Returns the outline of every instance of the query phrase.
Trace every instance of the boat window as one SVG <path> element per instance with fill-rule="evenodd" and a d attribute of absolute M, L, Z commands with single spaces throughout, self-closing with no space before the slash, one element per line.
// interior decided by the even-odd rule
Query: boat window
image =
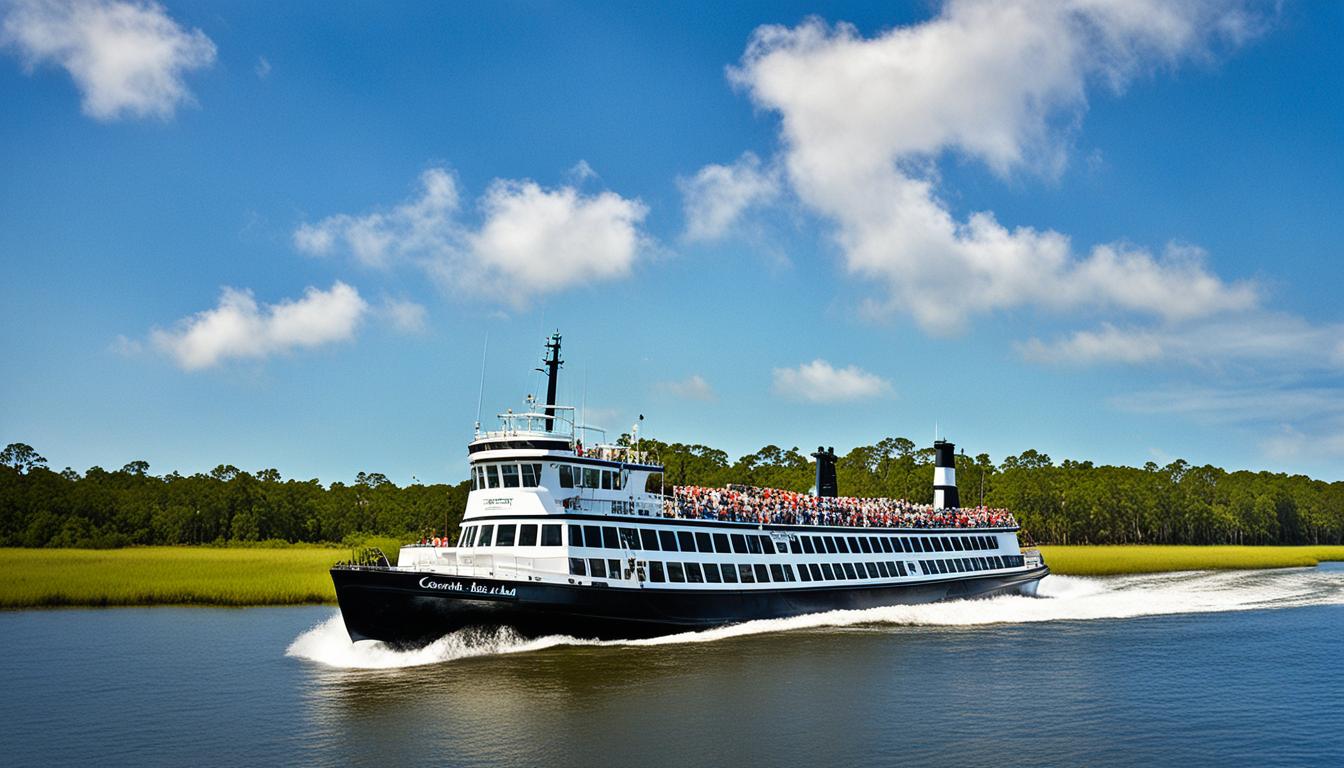
<path fill-rule="evenodd" d="M 671 531 L 665 530 L 659 530 L 658 535 L 662 550 L 672 552 L 679 551 L 677 546 L 675 534 Z"/>
<path fill-rule="evenodd" d="M 858 537 L 854 536 L 849 536 L 848 540 L 850 544 L 850 551 L 853 553 L 859 553 L 862 551 L 860 545 L 858 541 Z"/>
<path fill-rule="evenodd" d="M 822 580 L 823 576 L 820 566 L 814 562 L 810 564 L 799 564 L 800 570 L 805 571 L 809 570 L 814 581 Z"/>
<path fill-rule="evenodd" d="M 837 537 L 832 537 L 836 543 L 838 551 L 841 553 L 849 553 L 849 547 L 844 536 L 835 536 Z"/>
<path fill-rule="evenodd" d="M 519 487 L 519 473 L 517 464 L 501 464 L 500 467 L 503 487 L 510 488 L 514 488 Z"/>
<path fill-rule="evenodd" d="M 584 525 L 584 538 L 586 546 L 593 548 L 599 548 L 603 546 L 602 539 L 601 528 L 596 525 Z"/>
<path fill-rule="evenodd" d="M 738 579 L 736 567 L 732 564 L 723 564 L 721 567 L 722 578 L 724 583 L 737 583 Z"/>
<path fill-rule="evenodd" d="M 850 579 L 857 579 L 858 577 L 852 563 L 850 562 L 844 562 L 842 565 L 846 577 Z"/>
<path fill-rule="evenodd" d="M 689 583 L 703 583 L 704 579 L 700 567 L 699 563 L 693 562 L 683 563 Z"/>
<path fill-rule="evenodd" d="M 559 480 L 561 488 L 574 488 L 574 478 L 571 472 L 571 467 L 568 465 L 561 465 L 559 468 Z"/>
<path fill-rule="evenodd" d="M 597 489 L 600 485 L 599 470 L 585 467 L 583 470 L 583 483 L 584 487 Z"/>
<path fill-rule="evenodd" d="M 662 561 L 649 561 L 649 569 L 650 581 L 660 583 L 665 581 L 663 565 Z"/>
<path fill-rule="evenodd" d="M 837 553 L 838 550 L 833 536 L 825 536 L 821 539 L 825 544 L 825 551 L 828 553 Z"/>
<path fill-rule="evenodd" d="M 809 582 L 813 580 L 807 564 L 799 564 L 799 569 L 798 574 L 802 581 Z"/>
<path fill-rule="evenodd" d="M 517 526 L 513 524 L 502 524 L 497 527 L 496 538 L 496 546 L 513 546 L 515 542 L 515 538 Z"/>
<path fill-rule="evenodd" d="M 770 579 L 767 567 L 763 564 L 754 564 L 753 567 L 757 582 L 766 583 L 770 581 Z"/>
<path fill-rule="evenodd" d="M 866 536 L 860 538 L 860 543 L 863 553 L 873 553 L 871 538 Z"/>
<path fill-rule="evenodd" d="M 819 566 L 826 580 L 835 580 L 835 575 L 830 563 L 823 563 Z"/>
<path fill-rule="evenodd" d="M 638 532 L 633 528 L 623 527 L 619 530 L 622 547 L 629 549 L 639 549 L 640 545 Z"/>
<path fill-rule="evenodd" d="M 590 570 L 591 576 L 595 578 L 606 578 L 607 574 L 605 560 L 601 558 L 590 558 L 588 562 Z"/>
<path fill-rule="evenodd" d="M 572 547 L 584 546 L 584 540 L 582 528 L 580 525 L 568 525 L 569 533 L 569 545 Z"/>
<path fill-rule="evenodd" d="M 891 571 L 892 576 L 905 576 L 905 565 L 899 561 L 893 560 L 887 564 L 887 570 Z"/>
<path fill-rule="evenodd" d="M 733 552 L 737 554 L 743 554 L 747 553 L 746 537 L 742 534 L 734 533 L 731 537 L 733 548 Z"/>
<path fill-rule="evenodd" d="M 618 532 L 615 527 L 607 526 L 602 527 L 603 539 L 603 546 L 612 549 L 619 549 L 620 547 Z"/>
<path fill-rule="evenodd" d="M 949 541 L 944 537 L 935 537 L 934 542 L 935 550 L 941 552 L 948 552 L 953 551 Z"/>
<path fill-rule="evenodd" d="M 763 550 L 763 541 L 761 541 L 767 537 L 761 536 L 750 536 L 747 540 L 748 547 L 751 554 L 762 554 Z"/>
<path fill-rule="evenodd" d="M 955 551 L 965 551 L 966 548 L 963 543 L 964 541 L 963 537 L 959 536 L 954 536 L 949 538 L 949 543 L 951 543 Z"/>
<path fill-rule="evenodd" d="M 932 552 L 933 549 L 932 545 L 927 537 L 920 537 L 915 540 L 917 552 Z"/>
<path fill-rule="evenodd" d="M 627 473 L 617 471 L 612 474 L 613 486 L 615 490 L 620 490 L 624 488 Z"/>
<path fill-rule="evenodd" d="M 709 553 L 714 552 L 709 532 L 697 531 L 695 537 L 697 548 L 700 552 Z"/>
<path fill-rule="evenodd" d="M 500 487 L 500 483 L 498 473 L 498 466 L 493 464 L 488 464 L 483 467 L 486 473 L 488 488 L 495 488 Z"/>
<path fill-rule="evenodd" d="M 621 578 L 621 568 L 619 559 L 607 559 L 609 578 L 617 579 Z"/>
<path fill-rule="evenodd" d="M 534 524 L 524 524 L 520 526 L 518 544 L 520 546 L 536 546 L 538 533 L 538 525 Z"/>
<path fill-rule="evenodd" d="M 613 472 L 606 470 L 601 470 L 601 488 L 605 490 L 613 490 L 613 485 L 612 478 Z"/>
<path fill-rule="evenodd" d="M 953 571 L 947 562 L 948 561 L 940 560 L 935 562 L 937 562 L 937 566 L 940 572 L 944 574 L 949 574 Z"/>
<path fill-rule="evenodd" d="M 804 553 L 809 554 L 815 554 L 815 549 L 811 536 L 801 536 L 800 541 Z"/>
<path fill-rule="evenodd" d="M 542 526 L 541 541 L 541 546 L 561 546 L 561 525 L 557 524 L 547 524 Z"/>
<path fill-rule="evenodd" d="M 686 580 L 682 565 L 680 562 L 667 562 L 667 569 L 670 582 L 680 583 L 684 583 Z"/>
<path fill-rule="evenodd" d="M 492 536 L 494 527 L 493 524 L 481 525 L 480 532 L 476 545 L 478 547 L 484 547 L 491 546 L 492 542 Z"/>
<path fill-rule="evenodd" d="M 875 564 L 878 570 L 879 575 L 883 578 L 889 578 L 893 575 L 888 569 L 886 562 L 882 561 L 877 561 Z"/>
<path fill-rule="evenodd" d="M 650 529 L 644 528 L 639 530 L 640 537 L 643 549 L 650 551 L 658 551 L 659 549 L 657 532 Z"/>
<path fill-rule="evenodd" d="M 474 465 L 470 469 L 471 476 L 470 479 L 470 486 L 471 490 L 476 490 L 478 487 L 478 480 L 477 469 Z"/>
<path fill-rule="evenodd" d="M 738 564 L 738 572 L 741 583 L 755 583 L 756 580 L 753 574 L 751 564 Z"/>
<path fill-rule="evenodd" d="M 541 465 L 532 463 L 525 463 L 520 465 L 522 476 L 522 485 L 529 488 L 538 487 L 540 483 Z"/>
<path fill-rule="evenodd" d="M 763 535 L 759 535 L 755 538 L 759 540 L 762 551 L 766 554 L 776 554 L 776 549 L 770 537 Z"/>
<path fill-rule="evenodd" d="M 979 570 L 988 570 L 990 567 L 989 563 L 988 558 L 982 556 L 977 558 L 979 562 Z"/>
<path fill-rule="evenodd" d="M 893 545 L 890 537 L 880 537 L 879 541 L 883 551 L 887 553 L 893 553 Z"/>
<path fill-rule="evenodd" d="M 727 533 L 713 533 L 714 551 L 721 553 L 730 553 L 731 551 Z"/>
<path fill-rule="evenodd" d="M 774 581 L 779 582 L 786 581 L 782 565 L 778 563 L 771 563 L 769 567 L 770 573 Z"/>
<path fill-rule="evenodd" d="M 582 558 L 569 558 L 570 575 L 581 576 L 586 575 L 585 562 Z"/>
<path fill-rule="evenodd" d="M 705 563 L 703 565 L 705 581 L 709 583 L 721 583 L 721 579 L 718 565 L 714 563 Z"/>
<path fill-rule="evenodd" d="M 681 530 L 676 532 L 680 551 L 685 552 L 696 552 L 696 547 L 693 534 L 689 531 Z"/>
<path fill-rule="evenodd" d="M 466 542 L 472 532 L 471 527 L 465 527 L 461 529 L 457 543 L 457 547 L 460 548 L 467 546 Z"/>
<path fill-rule="evenodd" d="M 777 540 L 771 539 L 774 543 L 776 551 L 781 554 L 788 554 L 790 550 L 789 542 L 787 541 Z M 801 552 L 795 546 L 795 553 Z"/>

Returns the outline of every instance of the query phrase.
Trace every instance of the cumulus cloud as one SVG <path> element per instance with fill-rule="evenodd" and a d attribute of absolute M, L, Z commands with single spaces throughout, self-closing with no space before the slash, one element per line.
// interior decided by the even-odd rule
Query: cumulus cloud
<path fill-rule="evenodd" d="M 659 390 L 668 394 L 685 399 L 709 402 L 716 399 L 716 395 L 709 383 L 700 374 L 694 374 L 683 380 L 663 382 L 658 385 Z"/>
<path fill-rule="evenodd" d="M 834 368 L 829 362 L 820 359 L 791 368 L 777 368 L 773 370 L 773 389 L 776 394 L 791 399 L 822 403 L 828 403 L 869 398 L 890 394 L 892 390 L 890 383 L 879 377 L 852 365 L 841 369 Z"/>
<path fill-rule="evenodd" d="M 951 2 L 931 21 L 865 38 L 852 27 L 810 20 L 797 27 L 758 27 L 731 79 L 759 105 L 780 115 L 784 162 L 790 184 L 802 202 L 835 223 L 847 270 L 886 289 L 873 309 L 910 315 L 926 330 L 943 333 L 960 330 L 972 314 L 1023 306 L 1063 310 L 1103 307 L 1169 319 L 1175 315 L 1195 317 L 1254 306 L 1258 293 L 1252 284 L 1228 284 L 1207 270 L 1200 259 L 1177 249 L 1159 257 L 1141 249 L 1104 245 L 1078 254 L 1067 235 L 1050 230 L 1002 225 L 990 211 L 958 219 L 939 195 L 938 161 L 950 153 L 978 160 L 1002 176 L 1020 169 L 1056 174 L 1065 162 L 1069 131 L 1085 112 L 1087 88 L 1097 83 L 1118 91 L 1136 76 L 1244 39 L 1255 30 L 1251 17 L 1227 3 L 1094 0 L 1049 3 L 1009 0 L 993 3 Z"/>
<path fill-rule="evenodd" d="M 170 18 L 163 7 L 147 0 L 18 0 L 10 4 L 0 29 L 0 44 L 15 49 L 30 70 L 43 65 L 57 65 L 69 72 L 81 94 L 83 112 L 99 121 L 127 117 L 171 117 L 178 106 L 193 100 L 183 80 L 185 73 L 212 65 L 216 55 L 215 45 L 200 29 L 187 30 Z"/>
<path fill-rule="evenodd" d="M 327 292 L 310 286 L 301 299 L 281 301 L 275 304 L 259 305 L 250 291 L 224 288 L 217 306 L 183 319 L 172 329 L 154 329 L 150 339 L 158 349 L 167 354 L 184 370 L 192 371 L 212 367 L 232 358 L 263 358 L 301 348 L 315 347 L 350 339 L 369 308 L 355 288 L 337 281 Z"/>
<path fill-rule="evenodd" d="M 386 299 L 380 307 L 379 312 L 395 329 L 404 333 L 423 333 L 427 328 L 427 309 L 422 305 L 413 301 L 400 299 Z"/>
<path fill-rule="evenodd" d="M 461 219 L 457 183 L 448 171 L 436 167 L 421 175 L 419 195 L 395 208 L 358 215 L 339 214 L 299 226 L 292 235 L 296 249 L 318 256 L 346 251 L 365 266 L 386 267 L 405 262 L 419 266 L 446 288 L 482 293 L 518 306 L 532 297 L 596 281 L 617 279 L 628 275 L 647 240 L 640 227 L 649 210 L 642 202 L 607 191 L 585 195 L 571 185 L 548 189 L 532 181 L 495 180 L 479 200 L 480 223 L 473 227 Z"/>
<path fill-rule="evenodd" d="M 677 181 L 683 196 L 686 227 L 684 235 L 687 240 L 714 240 L 723 237 L 749 209 L 769 204 L 779 197 L 782 185 L 778 169 L 764 166 L 754 153 L 747 152 L 731 165 L 711 164 L 701 168 L 694 176 Z"/>

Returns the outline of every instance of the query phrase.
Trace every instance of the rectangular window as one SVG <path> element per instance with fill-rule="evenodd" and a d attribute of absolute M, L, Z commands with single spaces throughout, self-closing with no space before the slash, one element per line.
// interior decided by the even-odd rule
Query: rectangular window
<path fill-rule="evenodd" d="M 511 464 L 504 464 L 500 466 L 504 488 L 514 488 L 519 487 L 519 474 L 518 465 L 510 463 Z"/>
<path fill-rule="evenodd" d="M 547 524 L 542 526 L 541 541 L 541 546 L 562 546 L 561 524 Z"/>
<path fill-rule="evenodd" d="M 765 537 L 763 537 L 752 535 L 747 537 L 748 552 L 752 554 L 762 554 L 762 545 L 760 539 Z"/>
<path fill-rule="evenodd" d="M 835 541 L 835 537 L 831 536 L 826 536 L 821 538 L 826 546 L 825 552 L 830 553 L 837 553 L 838 549 Z"/>
<path fill-rule="evenodd" d="M 848 562 L 844 562 L 842 565 L 847 578 L 852 579 L 857 579 L 858 577 L 852 563 Z"/>
<path fill-rule="evenodd" d="M 629 549 L 640 549 L 639 535 L 636 529 L 627 527 L 619 528 L 620 540 L 622 547 Z"/>
<path fill-rule="evenodd" d="M 585 546 L 582 527 L 578 525 L 568 525 L 569 537 L 569 546 L 576 547 Z"/>
<path fill-rule="evenodd" d="M 618 579 L 620 578 L 621 570 L 620 559 L 608 559 L 607 563 L 609 578 Z"/>
<path fill-rule="evenodd" d="M 665 581 L 663 565 L 662 561 L 650 561 L 649 566 L 650 581 L 661 583 Z"/>
<path fill-rule="evenodd" d="M 559 480 L 561 488 L 574 488 L 574 479 L 571 473 L 571 467 L 568 465 L 561 465 L 559 468 Z"/>
<path fill-rule="evenodd" d="M 755 580 L 752 569 L 750 564 L 738 564 L 738 574 L 742 583 L 755 583 Z"/>
<path fill-rule="evenodd" d="M 516 531 L 517 526 L 513 524 L 502 524 L 497 527 L 496 540 L 496 546 L 514 546 Z"/>
<path fill-rule="evenodd" d="M 860 538 L 860 544 L 864 553 L 873 553 L 871 538 L 866 536 Z"/>
<path fill-rule="evenodd" d="M 583 487 L 596 489 L 600 487 L 599 470 L 585 467 L 583 470 Z"/>
<path fill-rule="evenodd" d="M 876 566 L 879 576 L 883 578 L 889 578 L 889 574 L 887 568 L 886 563 L 882 561 L 877 561 L 874 565 Z"/>
<path fill-rule="evenodd" d="M 822 580 L 823 574 L 821 567 L 817 563 L 803 564 L 799 567 L 804 570 L 810 570 L 813 580 L 818 581 Z"/>
<path fill-rule="evenodd" d="M 603 545 L 605 548 L 616 549 L 620 549 L 619 537 L 616 527 L 604 526 L 602 529 L 602 535 Z"/>
<path fill-rule="evenodd" d="M 755 538 L 759 539 L 761 549 L 763 553 L 768 555 L 777 553 L 776 547 L 774 545 L 772 540 L 769 536 L 759 535 Z"/>
<path fill-rule="evenodd" d="M 733 552 L 739 554 L 747 554 L 747 549 L 746 538 L 743 534 L 733 533 L 731 537 L 733 548 Z"/>
<path fill-rule="evenodd" d="M 802 581 L 807 582 L 812 582 L 812 576 L 809 570 L 808 564 L 803 563 L 799 565 L 799 569 L 798 574 Z"/>
<path fill-rule="evenodd" d="M 613 488 L 612 471 L 604 470 L 600 472 L 601 478 L 601 488 L 605 490 L 612 490 Z"/>
<path fill-rule="evenodd" d="M 771 540 L 774 544 L 776 551 L 781 554 L 788 554 L 790 550 L 788 541 L 779 541 L 772 539 Z M 796 543 L 794 547 L 794 552 L 799 552 Z"/>
<path fill-rule="evenodd" d="M 732 564 L 723 564 L 721 567 L 722 578 L 724 583 L 738 583 L 737 568 Z"/>
<path fill-rule="evenodd" d="M 538 537 L 538 525 L 534 524 L 524 524 L 520 526 L 518 546 L 536 546 Z"/>
<path fill-rule="evenodd" d="M 659 551 L 657 532 L 651 529 L 644 528 L 639 530 L 640 538 L 643 550 L 652 551 Z"/>
<path fill-rule="evenodd" d="M 787 580 L 784 574 L 782 565 L 778 563 L 771 563 L 769 567 L 772 579 L 777 582 L 782 582 Z"/>
<path fill-rule="evenodd" d="M 618 471 L 613 473 L 613 486 L 615 490 L 620 490 L 624 487 L 626 479 L 626 473 Z"/>
<path fill-rule="evenodd" d="M 710 553 L 714 552 L 709 532 L 697 531 L 695 534 L 695 540 L 698 551 L 705 553 Z"/>
<path fill-rule="evenodd" d="M 724 533 L 716 533 L 713 534 L 714 547 L 714 551 L 720 553 L 729 553 L 731 552 L 728 535 Z"/>
<path fill-rule="evenodd" d="M 680 562 L 668 562 L 667 565 L 669 580 L 675 583 L 684 583 L 686 580 L 682 565 Z"/>
<path fill-rule="evenodd" d="M 839 553 L 849 553 L 848 544 L 843 536 L 836 536 L 834 537 L 828 537 L 834 542 Z"/>
<path fill-rule="evenodd" d="M 705 580 L 709 583 L 721 583 L 720 571 L 718 565 L 714 563 L 705 563 L 703 565 Z"/>
<path fill-rule="evenodd" d="M 582 558 L 569 558 L 570 575 L 581 576 L 586 576 L 585 562 Z"/>
<path fill-rule="evenodd" d="M 927 553 L 931 553 L 934 551 L 933 546 L 927 537 L 921 537 L 916 541 L 920 546 L 920 551 Z"/>
<path fill-rule="evenodd" d="M 934 552 L 944 552 L 944 540 L 940 537 L 935 537 L 931 540 Z"/>
<path fill-rule="evenodd" d="M 601 527 L 594 525 L 584 525 L 584 538 L 586 546 L 593 548 L 599 548 L 603 546 L 602 541 Z"/>
<path fill-rule="evenodd" d="M 898 574 L 902 577 L 904 577 L 908 575 L 905 567 L 903 561 L 896 561 L 894 564 Z"/>
<path fill-rule="evenodd" d="M 815 554 L 815 549 L 812 541 L 812 537 L 808 536 L 802 536 L 800 539 L 804 553 L 809 554 Z"/>
<path fill-rule="evenodd" d="M 471 482 L 470 486 L 471 490 L 476 490 L 478 487 L 478 478 L 477 469 L 474 465 L 470 468 L 471 476 Z"/>
<path fill-rule="evenodd" d="M 851 536 L 848 538 L 850 545 L 850 551 L 853 553 L 859 553 L 862 551 L 860 545 L 858 541 L 858 537 Z"/>
<path fill-rule="evenodd" d="M 476 545 L 478 547 L 487 547 L 492 545 L 492 535 L 494 526 L 491 524 L 481 525 L 480 532 Z"/>
<path fill-rule="evenodd" d="M 600 558 L 590 558 L 588 562 L 590 570 L 591 576 L 595 578 L 606 578 L 606 563 L 604 559 Z"/>
<path fill-rule="evenodd" d="M 830 563 L 823 563 L 819 566 L 826 580 L 835 580 L 835 574 Z"/>
<path fill-rule="evenodd" d="M 538 487 L 540 483 L 541 464 L 525 463 L 521 464 L 522 480 L 523 487 L 532 488 Z"/>
<path fill-rule="evenodd" d="M 487 473 L 488 484 L 489 488 L 496 488 L 500 487 L 500 484 L 497 465 L 491 464 L 484 467 Z"/>
<path fill-rule="evenodd" d="M 757 582 L 762 583 L 768 583 L 770 580 L 767 567 L 763 564 L 753 564 L 754 572 Z"/>
<path fill-rule="evenodd" d="M 951 572 L 946 561 L 942 560 L 936 560 L 936 566 L 940 574 L 947 574 Z"/>
<path fill-rule="evenodd" d="M 685 552 L 696 552 L 696 547 L 693 534 L 689 531 L 682 530 L 677 532 L 677 538 L 680 551 Z"/>
<path fill-rule="evenodd" d="M 883 551 L 887 553 L 893 553 L 893 548 L 890 537 L 880 537 L 879 541 Z"/>
<path fill-rule="evenodd" d="M 679 551 L 676 542 L 676 537 L 672 531 L 664 530 L 659 530 L 658 533 L 661 546 L 663 551 L 674 552 Z"/>
<path fill-rule="evenodd" d="M 458 541 L 456 545 L 459 549 L 468 545 L 466 543 L 472 531 L 470 527 L 465 527 L 460 530 Z"/>
<path fill-rule="evenodd" d="M 695 562 L 688 562 L 683 564 L 686 572 L 687 579 L 689 583 L 704 583 L 704 578 L 700 568 L 700 564 Z"/>
<path fill-rule="evenodd" d="M 949 539 L 949 541 L 953 546 L 954 551 L 964 551 L 965 547 L 963 545 L 963 538 L 959 536 L 954 536 Z"/>

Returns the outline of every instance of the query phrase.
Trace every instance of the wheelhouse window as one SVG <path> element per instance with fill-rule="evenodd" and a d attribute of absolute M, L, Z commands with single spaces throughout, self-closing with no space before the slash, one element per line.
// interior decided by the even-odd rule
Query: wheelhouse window
<path fill-rule="evenodd" d="M 585 467 L 583 470 L 583 486 L 589 488 L 600 488 L 599 470 L 593 468 Z"/>
<path fill-rule="evenodd" d="M 513 524 L 498 525 L 496 537 L 496 546 L 513 546 L 515 542 L 516 530 L 517 526 Z"/>
<path fill-rule="evenodd" d="M 562 488 L 573 488 L 575 484 L 571 466 L 562 464 L 559 468 L 559 483 Z"/>
<path fill-rule="evenodd" d="M 522 481 L 523 487 L 534 488 L 540 486 L 541 464 L 525 463 L 520 465 Z"/>
<path fill-rule="evenodd" d="M 541 546 L 561 546 L 561 525 L 557 524 L 547 524 L 542 526 L 541 541 Z"/>
<path fill-rule="evenodd" d="M 524 524 L 520 526 L 518 544 L 520 546 L 536 546 L 538 535 L 538 525 L 534 524 Z"/>
<path fill-rule="evenodd" d="M 501 487 L 499 477 L 497 465 L 489 464 L 484 467 L 488 481 L 488 488 L 496 488 Z"/>
<path fill-rule="evenodd" d="M 481 526 L 478 540 L 476 544 L 477 547 L 486 547 L 491 546 L 494 527 L 493 523 Z"/>
<path fill-rule="evenodd" d="M 569 537 L 569 543 L 571 547 L 577 547 L 584 546 L 584 539 L 582 527 L 578 525 L 568 525 Z"/>
<path fill-rule="evenodd" d="M 502 464 L 500 467 L 503 483 L 503 487 L 510 488 L 515 488 L 519 487 L 519 472 L 517 464 Z"/>
<path fill-rule="evenodd" d="M 603 546 L 602 536 L 600 527 L 596 525 L 584 525 L 584 539 L 587 546 L 593 548 L 599 548 Z"/>

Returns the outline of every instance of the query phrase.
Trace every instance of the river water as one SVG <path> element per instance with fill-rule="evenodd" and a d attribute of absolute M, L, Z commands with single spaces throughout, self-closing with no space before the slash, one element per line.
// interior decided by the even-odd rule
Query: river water
<path fill-rule="evenodd" d="M 352 645 L 332 607 L 221 609 L 170 608 L 30 611 L 0 614 L 0 763 L 7 765 L 320 765 L 417 766 L 986 765 L 1344 766 L 1344 566 L 1331 563 L 1314 569 L 1171 574 L 1095 579 L 1049 576 L 1038 596 L 824 614 L 625 644 L 553 638 L 523 642 L 504 633 L 452 635 L 419 652 L 397 652 L 372 644 Z"/>

